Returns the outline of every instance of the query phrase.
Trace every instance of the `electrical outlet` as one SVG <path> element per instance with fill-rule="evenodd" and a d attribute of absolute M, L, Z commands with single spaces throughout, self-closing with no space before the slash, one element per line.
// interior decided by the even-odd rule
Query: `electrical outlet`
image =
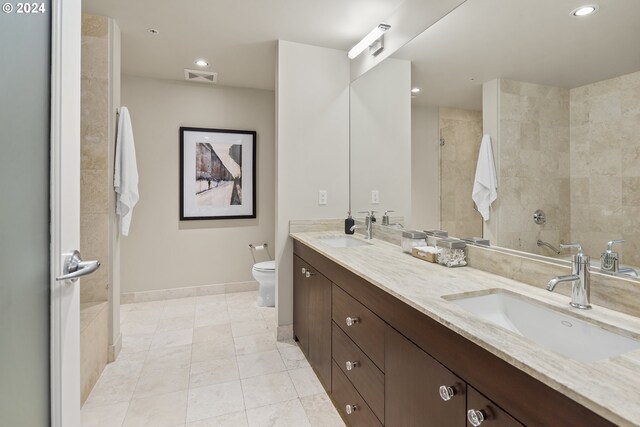
<path fill-rule="evenodd" d="M 325 190 L 319 190 L 318 193 L 318 204 L 321 205 L 327 205 L 327 191 Z"/>
<path fill-rule="evenodd" d="M 378 204 L 380 203 L 379 196 L 379 191 L 377 190 L 372 190 L 371 193 L 371 203 L 374 204 Z"/>

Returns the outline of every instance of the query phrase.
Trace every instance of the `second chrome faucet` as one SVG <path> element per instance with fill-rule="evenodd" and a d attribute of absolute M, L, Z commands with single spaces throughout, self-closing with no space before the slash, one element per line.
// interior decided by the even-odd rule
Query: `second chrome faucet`
<path fill-rule="evenodd" d="M 573 255 L 572 262 L 572 274 L 554 277 L 548 283 L 546 289 L 553 292 L 557 284 L 564 282 L 572 282 L 571 306 L 580 309 L 590 309 L 590 257 L 583 254 L 581 244 L 571 244 L 565 245 L 561 244 L 559 249 L 567 249 L 574 248 L 579 251 Z"/>

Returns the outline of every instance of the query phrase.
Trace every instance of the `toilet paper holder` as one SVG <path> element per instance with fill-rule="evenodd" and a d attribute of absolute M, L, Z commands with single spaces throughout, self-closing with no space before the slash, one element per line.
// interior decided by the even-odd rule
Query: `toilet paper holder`
<path fill-rule="evenodd" d="M 254 261 L 254 264 L 257 263 L 255 253 L 262 250 L 266 251 L 267 254 L 269 258 L 269 260 L 272 260 L 272 258 L 269 251 L 268 250 L 268 245 L 265 241 L 265 243 L 258 245 L 249 243 L 249 247 Z"/>

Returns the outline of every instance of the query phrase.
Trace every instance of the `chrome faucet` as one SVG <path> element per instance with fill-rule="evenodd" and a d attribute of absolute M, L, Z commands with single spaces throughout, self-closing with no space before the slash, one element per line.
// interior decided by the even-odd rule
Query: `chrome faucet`
<path fill-rule="evenodd" d="M 376 221 L 375 214 L 376 211 L 359 211 L 358 213 L 366 213 L 365 220 L 365 227 L 361 226 L 353 225 L 350 230 L 354 231 L 357 229 L 366 229 L 366 233 L 365 238 L 368 239 L 372 239 L 372 224 Z"/>
<path fill-rule="evenodd" d="M 558 283 L 565 282 L 572 282 L 572 293 L 570 306 L 580 309 L 590 309 L 590 257 L 583 254 L 581 244 L 567 244 L 569 245 L 560 244 L 560 249 L 565 249 L 574 248 L 578 249 L 578 253 L 574 255 L 572 261 L 572 274 L 554 277 L 548 283 L 546 289 L 553 292 Z"/>

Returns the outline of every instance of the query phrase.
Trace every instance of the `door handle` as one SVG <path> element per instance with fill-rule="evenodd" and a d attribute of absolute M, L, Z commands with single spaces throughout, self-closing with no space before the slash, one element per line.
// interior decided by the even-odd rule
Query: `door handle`
<path fill-rule="evenodd" d="M 70 280 L 74 282 L 80 277 L 90 274 L 96 271 L 101 265 L 99 260 L 86 261 L 82 261 L 79 251 L 75 250 L 65 259 L 65 262 L 63 268 L 63 276 L 56 277 L 56 281 Z"/>

